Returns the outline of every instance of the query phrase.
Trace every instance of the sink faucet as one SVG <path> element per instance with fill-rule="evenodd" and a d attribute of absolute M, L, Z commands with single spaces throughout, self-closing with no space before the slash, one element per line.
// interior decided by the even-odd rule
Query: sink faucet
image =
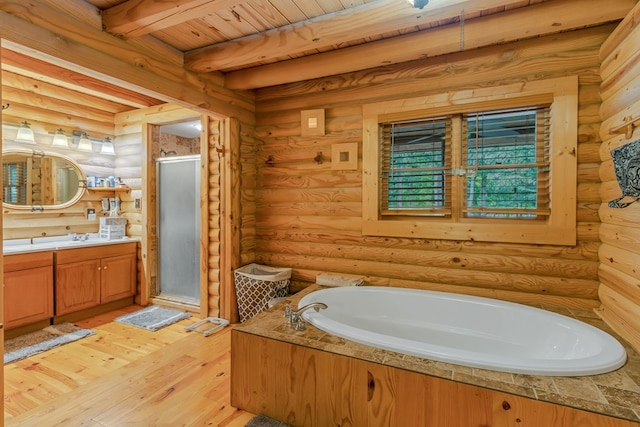
<path fill-rule="evenodd" d="M 297 310 L 291 310 L 289 306 L 285 308 L 285 314 L 289 319 L 289 323 L 295 326 L 295 329 L 299 331 L 305 330 L 304 322 L 301 316 L 306 310 L 313 308 L 317 313 L 321 309 L 327 309 L 328 307 L 325 303 L 319 302 L 314 302 L 301 307 Z"/>

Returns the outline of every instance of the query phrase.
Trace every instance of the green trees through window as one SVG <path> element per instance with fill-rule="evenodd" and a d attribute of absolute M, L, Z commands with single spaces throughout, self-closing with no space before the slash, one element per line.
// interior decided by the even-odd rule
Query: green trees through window
<path fill-rule="evenodd" d="M 478 112 L 442 117 L 380 124 L 381 150 L 382 212 L 389 215 L 411 212 L 418 215 L 451 216 L 458 205 L 465 217 L 533 219 L 546 216 L 549 212 L 549 105 L 505 110 Z M 456 126 L 461 129 L 460 138 L 453 138 L 452 131 Z M 456 192 L 455 187 L 464 189 Z"/>

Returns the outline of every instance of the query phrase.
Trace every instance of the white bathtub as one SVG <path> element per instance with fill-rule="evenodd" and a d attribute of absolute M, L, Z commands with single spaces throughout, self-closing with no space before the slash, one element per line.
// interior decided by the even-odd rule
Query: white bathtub
<path fill-rule="evenodd" d="M 321 330 L 360 343 L 397 352 L 455 364 L 506 372 L 537 375 L 568 376 L 594 375 L 611 371 L 621 367 L 626 362 L 626 351 L 618 341 L 598 328 L 565 316 L 519 304 L 484 298 L 447 293 L 396 288 L 367 286 L 324 289 L 310 293 L 300 300 L 299 307 L 314 302 L 324 302 L 329 308 L 320 311 L 308 310 L 303 313 L 303 318 Z"/>

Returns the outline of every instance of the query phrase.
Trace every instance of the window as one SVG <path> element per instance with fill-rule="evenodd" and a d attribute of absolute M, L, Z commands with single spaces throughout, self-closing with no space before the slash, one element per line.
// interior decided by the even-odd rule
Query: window
<path fill-rule="evenodd" d="M 559 244 L 575 244 L 577 97 L 577 82 L 574 77 L 472 91 L 472 96 L 464 97 L 465 91 L 428 97 L 366 105 L 364 109 L 363 206 L 363 230 L 364 234 L 470 240 Z M 456 99 L 456 104 L 441 100 Z"/>
<path fill-rule="evenodd" d="M 8 162 L 3 164 L 3 185 L 4 191 L 3 198 L 6 203 L 21 204 L 27 204 L 27 177 L 26 170 L 27 166 L 26 162 Z"/>
<path fill-rule="evenodd" d="M 451 165 L 451 120 L 446 118 L 433 118 L 381 124 L 380 134 L 381 168 L 381 215 L 405 214 L 412 213 L 418 215 L 449 215 L 451 210 L 450 197 L 451 179 L 450 175 Z"/>

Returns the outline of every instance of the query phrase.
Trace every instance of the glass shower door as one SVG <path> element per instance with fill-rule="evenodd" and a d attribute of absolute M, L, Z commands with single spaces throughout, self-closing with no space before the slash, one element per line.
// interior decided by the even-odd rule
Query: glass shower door
<path fill-rule="evenodd" d="M 162 158 L 156 161 L 157 201 L 157 292 L 160 297 L 199 305 L 200 297 L 200 243 L 200 155 Z"/>

